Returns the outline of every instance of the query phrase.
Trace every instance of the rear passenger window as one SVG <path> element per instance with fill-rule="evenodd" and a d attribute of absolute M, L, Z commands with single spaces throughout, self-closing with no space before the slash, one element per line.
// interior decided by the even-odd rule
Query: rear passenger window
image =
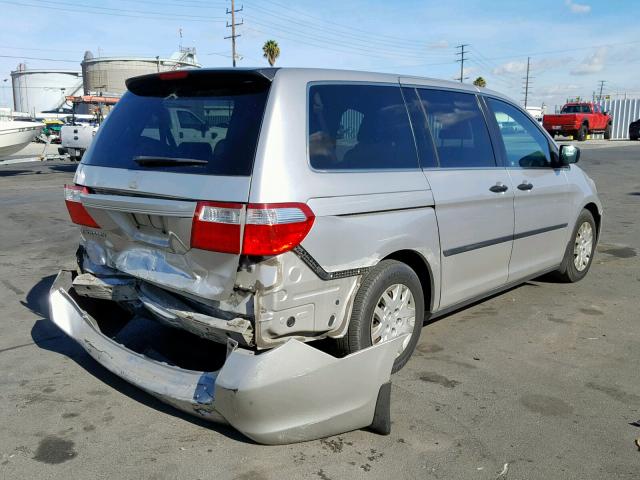
<path fill-rule="evenodd" d="M 417 153 L 405 106 L 399 86 L 357 85 L 312 85 L 309 91 L 309 151 L 311 166 L 316 169 L 326 170 L 418 169 Z"/>
<path fill-rule="evenodd" d="M 550 166 L 550 152 L 549 143 L 546 137 L 534 123 L 526 115 L 516 108 L 504 102 L 487 97 L 487 103 L 495 116 L 503 140 L 506 157 L 507 167 L 518 167 L 527 168 L 546 167 Z"/>
<path fill-rule="evenodd" d="M 418 89 L 422 107 L 436 147 L 441 168 L 494 167 L 496 163 L 487 127 L 482 112 L 479 107 L 475 95 L 457 92 L 428 89 Z"/>

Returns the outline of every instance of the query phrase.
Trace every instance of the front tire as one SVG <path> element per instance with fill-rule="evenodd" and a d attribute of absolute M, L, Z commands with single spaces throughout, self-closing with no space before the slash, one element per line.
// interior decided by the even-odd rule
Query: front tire
<path fill-rule="evenodd" d="M 610 140 L 612 135 L 612 125 L 608 123 L 604 132 L 604 139 L 606 140 Z"/>
<path fill-rule="evenodd" d="M 593 258 L 597 241 L 597 233 L 596 226 L 592 213 L 585 209 L 579 215 L 573 231 L 571 239 L 566 249 L 562 264 L 559 269 L 555 272 L 555 276 L 559 281 L 567 283 L 573 283 L 578 281 L 585 277 L 590 268 Z"/>
<path fill-rule="evenodd" d="M 346 355 L 406 333 L 410 334 L 403 344 L 393 365 L 392 373 L 396 372 L 404 366 L 412 355 L 419 338 L 424 318 L 424 297 L 420 281 L 415 271 L 405 264 L 394 260 L 383 260 L 366 274 L 356 294 L 347 333 L 344 337 L 336 340 L 338 352 Z"/>

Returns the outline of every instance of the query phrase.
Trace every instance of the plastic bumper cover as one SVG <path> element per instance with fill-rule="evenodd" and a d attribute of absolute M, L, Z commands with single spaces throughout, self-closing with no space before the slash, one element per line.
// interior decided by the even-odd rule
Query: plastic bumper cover
<path fill-rule="evenodd" d="M 51 320 L 77 342 L 98 362 L 118 376 L 180 410 L 209 419 L 223 418 L 242 433 L 260 443 L 279 444 L 316 439 L 356 429 L 368 427 L 381 433 L 390 433 L 389 413 L 390 375 L 393 363 L 404 338 L 400 337 L 339 359 L 308 345 L 293 339 L 281 346 L 258 355 L 236 348 L 228 356 L 222 368 L 216 372 L 203 372 L 187 370 L 153 360 L 130 350 L 103 334 L 94 319 L 82 309 L 68 292 L 71 285 L 71 272 L 61 270 L 50 291 Z"/>

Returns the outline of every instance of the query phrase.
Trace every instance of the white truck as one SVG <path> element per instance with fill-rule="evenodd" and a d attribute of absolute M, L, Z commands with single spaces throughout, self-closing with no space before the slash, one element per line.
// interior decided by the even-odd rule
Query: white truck
<path fill-rule="evenodd" d="M 89 124 L 78 124 L 72 125 L 63 125 L 60 132 L 61 140 L 61 145 L 58 149 L 60 155 L 68 154 L 71 161 L 80 161 L 84 153 L 89 147 L 98 128 L 98 126 Z"/>

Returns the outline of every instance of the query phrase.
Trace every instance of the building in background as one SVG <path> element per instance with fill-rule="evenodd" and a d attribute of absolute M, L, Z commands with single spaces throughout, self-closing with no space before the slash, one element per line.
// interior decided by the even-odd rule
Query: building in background
<path fill-rule="evenodd" d="M 27 69 L 26 64 L 20 63 L 16 70 L 11 72 L 14 111 L 29 113 L 32 117 L 39 112 L 61 108 L 65 106 L 65 96 L 82 94 L 83 86 L 82 75 L 80 71 L 66 70 L 34 69 Z"/>
<path fill-rule="evenodd" d="M 170 58 L 150 57 L 94 57 L 90 51 L 86 51 L 81 65 L 84 82 L 84 95 L 90 95 L 98 94 L 121 95 L 126 91 L 125 80 L 131 77 L 152 73 L 187 68 L 199 68 L 194 49 L 188 48 L 181 48 L 179 52 L 174 53 Z"/>

